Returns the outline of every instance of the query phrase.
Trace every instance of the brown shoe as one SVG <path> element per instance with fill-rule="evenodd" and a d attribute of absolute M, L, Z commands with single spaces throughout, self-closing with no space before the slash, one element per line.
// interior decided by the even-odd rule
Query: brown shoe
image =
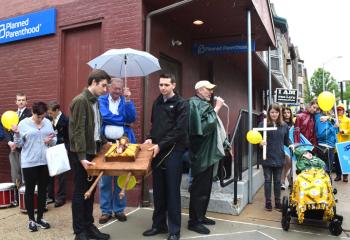
<path fill-rule="evenodd" d="M 122 212 L 120 213 L 115 213 L 115 217 L 121 222 L 123 222 L 127 221 L 127 219 L 126 215 Z"/>
<path fill-rule="evenodd" d="M 343 182 L 348 182 L 348 176 L 343 176 Z"/>
<path fill-rule="evenodd" d="M 104 224 L 108 222 L 112 217 L 111 215 L 106 214 L 102 214 L 99 219 L 99 223 L 102 224 Z"/>

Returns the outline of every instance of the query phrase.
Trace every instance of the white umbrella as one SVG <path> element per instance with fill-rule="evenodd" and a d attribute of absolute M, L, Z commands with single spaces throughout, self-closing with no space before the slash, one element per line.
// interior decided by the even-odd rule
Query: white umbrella
<path fill-rule="evenodd" d="M 91 68 L 97 69 L 101 69 L 107 72 L 110 76 L 117 77 L 125 77 L 125 87 L 126 85 L 127 77 L 138 77 L 145 76 L 161 69 L 157 58 L 147 52 L 137 50 L 129 48 L 125 48 L 123 49 L 111 49 L 107 51 L 101 55 L 93 59 L 87 63 Z"/>

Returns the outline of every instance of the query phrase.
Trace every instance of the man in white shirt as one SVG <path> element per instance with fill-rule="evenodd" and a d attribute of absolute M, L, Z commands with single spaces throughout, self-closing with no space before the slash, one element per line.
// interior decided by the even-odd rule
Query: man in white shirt
<path fill-rule="evenodd" d="M 22 184 L 23 179 L 21 171 L 21 165 L 20 156 L 21 148 L 16 148 L 16 146 L 14 142 L 13 141 L 13 133 L 10 129 L 9 131 L 5 131 L 5 138 L 7 142 L 10 149 L 9 157 L 11 168 L 11 176 L 12 182 L 16 184 L 18 186 Z M 32 116 L 32 110 L 26 107 L 27 103 L 27 98 L 25 94 L 23 93 L 17 93 L 16 96 L 16 104 L 18 108 L 16 112 L 17 112 L 19 118 L 19 122 L 24 119 L 28 117 Z"/>
<path fill-rule="evenodd" d="M 131 143 L 136 143 L 136 141 L 131 125 L 136 119 L 136 110 L 134 104 L 130 99 L 131 93 L 129 89 L 124 87 L 123 81 L 118 78 L 111 78 L 111 85 L 109 88 L 109 94 L 99 97 L 99 104 L 102 117 L 102 132 L 109 142 L 114 142 L 122 136 L 127 136 Z M 124 210 L 126 206 L 126 197 L 119 199 L 119 193 L 121 189 L 118 187 L 117 182 L 118 177 L 106 176 L 102 176 L 100 183 L 100 207 L 102 214 L 98 221 L 101 224 L 107 223 L 112 217 L 114 212 L 116 218 L 120 221 L 126 221 L 127 219 L 124 213 Z"/>

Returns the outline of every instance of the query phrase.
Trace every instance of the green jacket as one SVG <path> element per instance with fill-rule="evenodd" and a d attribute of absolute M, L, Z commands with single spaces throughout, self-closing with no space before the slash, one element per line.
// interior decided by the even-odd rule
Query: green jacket
<path fill-rule="evenodd" d="M 82 93 L 76 96 L 72 101 L 70 106 L 71 116 L 69 120 L 69 130 L 70 150 L 78 155 L 79 160 L 87 159 L 87 155 L 92 155 L 96 154 L 97 150 L 97 146 L 94 137 L 95 124 L 94 119 L 94 115 L 93 104 L 96 103 L 98 110 L 99 114 L 100 114 L 98 100 L 98 98 L 91 93 L 88 89 L 84 89 Z M 100 134 L 102 143 L 106 143 L 106 139 Z M 102 123 L 101 114 L 100 116 L 101 122 Z"/>
<path fill-rule="evenodd" d="M 216 113 L 210 103 L 196 96 L 189 99 L 189 149 L 191 160 L 191 169 L 193 176 L 204 171 L 209 167 L 213 165 L 223 158 L 224 156 L 219 150 L 217 146 L 218 137 L 217 130 L 217 124 L 219 124 Z"/>

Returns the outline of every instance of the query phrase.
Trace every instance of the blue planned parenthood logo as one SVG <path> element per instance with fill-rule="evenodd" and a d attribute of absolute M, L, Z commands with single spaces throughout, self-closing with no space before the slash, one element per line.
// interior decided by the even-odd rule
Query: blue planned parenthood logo
<path fill-rule="evenodd" d="M 192 48 L 192 52 L 197 55 L 216 55 L 232 53 L 236 53 L 247 52 L 248 50 L 247 41 L 239 41 L 237 42 L 224 43 L 212 44 L 202 44 L 198 43 L 194 44 Z M 256 51 L 255 50 L 255 41 L 252 41 L 252 52 Z"/>
<path fill-rule="evenodd" d="M 33 13 L 27 14 L 4 20 L 0 20 L 0 44 L 36 37 L 50 34 L 54 34 L 56 31 L 56 8 L 51 8 L 45 10 Z"/>

